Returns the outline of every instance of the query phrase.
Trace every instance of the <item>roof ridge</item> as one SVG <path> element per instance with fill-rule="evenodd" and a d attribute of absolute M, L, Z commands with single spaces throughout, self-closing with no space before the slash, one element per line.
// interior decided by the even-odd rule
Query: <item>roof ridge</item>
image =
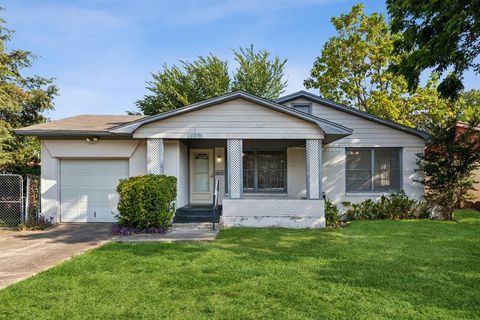
<path fill-rule="evenodd" d="M 431 139 L 430 135 L 426 132 L 422 130 L 404 125 L 396 122 L 392 120 L 375 115 L 365 111 L 363 111 L 353 107 L 338 103 L 315 94 L 302 90 L 301 90 L 274 100 L 278 103 L 285 103 L 297 98 L 302 97 L 306 98 L 325 105 L 329 107 L 361 117 L 396 129 L 402 131 L 418 136 L 422 138 L 427 141 L 430 141 Z"/>

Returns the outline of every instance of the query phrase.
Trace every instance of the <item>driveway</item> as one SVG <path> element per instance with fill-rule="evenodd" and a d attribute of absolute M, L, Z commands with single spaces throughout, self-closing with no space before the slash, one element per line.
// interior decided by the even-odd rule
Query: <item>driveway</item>
<path fill-rule="evenodd" d="M 58 224 L 45 231 L 12 231 L 0 230 L 0 289 L 26 278 L 55 265 L 73 256 L 101 245 L 108 241 L 111 237 L 110 232 L 111 225 L 103 223 L 92 223 L 88 224 Z"/>

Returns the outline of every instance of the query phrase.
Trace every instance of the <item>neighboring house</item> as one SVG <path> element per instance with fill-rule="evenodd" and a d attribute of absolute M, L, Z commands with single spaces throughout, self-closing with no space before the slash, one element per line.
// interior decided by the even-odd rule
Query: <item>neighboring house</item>
<path fill-rule="evenodd" d="M 414 199 L 421 199 L 424 192 L 423 186 L 416 182 L 416 154 L 423 152 L 428 137 L 426 133 L 323 99 L 313 94 L 302 91 L 273 101 L 264 99 L 244 92 L 234 92 L 181 108 L 151 116 L 115 116 L 81 115 L 19 129 L 18 134 L 39 136 L 42 148 L 41 205 L 43 214 L 57 222 L 91 222 L 114 221 L 118 198 L 115 189 L 119 179 L 148 173 L 174 175 L 178 180 L 177 209 L 212 204 L 214 181 L 220 181 L 220 202 L 223 207 L 223 222 L 225 226 L 325 227 L 323 194 L 341 207 L 342 201 L 357 202 L 370 198 L 375 199 L 383 194 L 401 190 Z"/>
<path fill-rule="evenodd" d="M 474 185 L 475 190 L 471 192 L 472 197 L 471 202 L 475 203 L 479 202 L 475 207 L 480 208 L 480 173 L 480 169 L 478 169 L 473 172 L 473 176 L 476 182 Z M 456 127 L 457 133 L 465 131 L 468 127 L 468 123 L 458 123 Z M 480 126 L 475 127 L 475 131 L 480 132 Z"/>

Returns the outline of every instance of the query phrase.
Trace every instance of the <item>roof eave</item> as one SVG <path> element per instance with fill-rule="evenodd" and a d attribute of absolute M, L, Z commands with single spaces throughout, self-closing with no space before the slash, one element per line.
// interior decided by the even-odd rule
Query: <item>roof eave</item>
<path fill-rule="evenodd" d="M 423 139 L 427 142 L 431 142 L 431 136 L 427 132 L 417 129 L 405 126 L 384 118 L 379 117 L 366 112 L 343 105 L 334 102 L 317 96 L 311 93 L 304 91 L 300 91 L 274 100 L 278 103 L 284 103 L 289 102 L 295 99 L 302 98 L 326 105 L 338 110 L 352 114 L 390 127 L 419 137 Z"/>
<path fill-rule="evenodd" d="M 18 135 L 31 136 L 44 137 L 67 136 L 79 137 L 98 136 L 130 136 L 132 135 L 127 133 L 119 134 L 114 134 L 110 132 L 106 131 L 97 131 L 75 130 L 31 130 L 17 129 L 13 131 Z"/>
<path fill-rule="evenodd" d="M 237 99 L 243 99 L 290 115 L 318 125 L 325 133 L 338 134 L 343 134 L 348 135 L 352 133 L 351 129 L 329 121 L 286 107 L 273 101 L 258 97 L 242 91 L 237 91 L 187 106 L 147 117 L 114 127 L 109 130 L 112 133 L 131 134 L 140 126 L 186 113 L 196 110 L 199 110 L 214 105 Z"/>

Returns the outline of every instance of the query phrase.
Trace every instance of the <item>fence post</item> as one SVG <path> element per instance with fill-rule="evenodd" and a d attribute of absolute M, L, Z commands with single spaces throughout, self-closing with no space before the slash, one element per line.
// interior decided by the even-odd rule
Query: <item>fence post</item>
<path fill-rule="evenodd" d="M 36 196 L 37 202 L 36 219 L 36 221 L 38 221 L 40 213 L 41 213 L 41 176 L 40 174 L 37 179 L 38 179 L 37 184 L 37 192 Z"/>
<path fill-rule="evenodd" d="M 30 194 L 30 175 L 27 175 L 26 184 L 26 189 L 25 204 L 24 215 L 23 219 L 24 221 L 22 222 L 27 223 L 28 221 L 29 216 Z"/>

